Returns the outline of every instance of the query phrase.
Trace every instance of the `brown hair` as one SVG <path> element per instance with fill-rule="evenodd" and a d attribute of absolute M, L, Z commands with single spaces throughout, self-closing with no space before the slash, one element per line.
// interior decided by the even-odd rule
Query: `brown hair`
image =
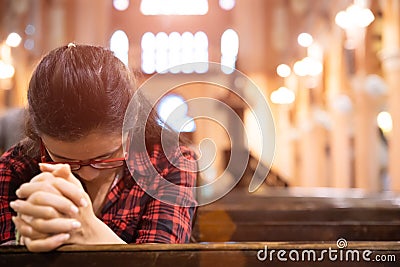
<path fill-rule="evenodd" d="M 28 96 L 28 105 L 26 125 L 26 133 L 30 144 L 29 148 L 33 154 L 37 152 L 40 135 L 45 134 L 57 139 L 71 141 L 79 139 L 94 130 L 99 130 L 105 133 L 121 133 L 126 110 L 135 90 L 136 85 L 134 77 L 128 68 L 108 50 L 101 47 L 86 45 L 70 45 L 54 49 L 43 58 L 36 68 L 29 83 Z M 159 141 L 162 129 L 158 122 L 158 117 L 152 107 L 151 112 L 143 125 L 146 129 L 146 146 Z M 134 99 L 141 101 L 141 105 L 148 103 L 142 96 Z"/>

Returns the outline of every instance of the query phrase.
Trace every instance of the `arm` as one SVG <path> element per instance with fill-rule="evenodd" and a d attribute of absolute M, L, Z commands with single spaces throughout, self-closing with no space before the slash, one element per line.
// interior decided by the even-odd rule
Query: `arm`
<path fill-rule="evenodd" d="M 84 191 L 78 179 L 75 178 L 71 172 L 68 165 L 42 165 L 41 168 L 44 172 L 32 179 L 30 183 L 27 183 L 20 187 L 17 194 L 20 198 L 27 200 L 18 200 L 11 203 L 13 209 L 21 215 L 14 218 L 14 223 L 23 236 L 25 245 L 32 251 L 48 251 L 54 249 L 63 244 L 122 244 L 124 243 L 112 230 L 96 217 L 93 211 L 89 196 Z"/>
<path fill-rule="evenodd" d="M 158 200 L 152 199 L 147 206 L 146 210 L 141 219 L 140 229 L 138 231 L 138 236 L 135 243 L 185 243 L 189 242 L 191 234 L 191 226 L 195 208 L 193 207 L 180 207 L 164 203 Z"/>
<path fill-rule="evenodd" d="M 136 243 L 182 243 L 189 242 L 191 234 L 191 226 L 195 211 L 196 203 L 193 190 L 196 184 L 197 168 L 194 155 L 192 151 L 187 150 L 183 152 L 183 158 L 180 152 L 176 154 L 168 168 L 163 171 L 159 177 L 160 181 L 150 194 L 152 197 L 146 206 L 144 213 L 141 218 Z M 165 159 L 159 160 L 164 162 Z"/>
<path fill-rule="evenodd" d="M 15 192 L 18 187 L 25 181 L 23 179 L 22 162 L 18 162 L 10 156 L 11 152 L 6 152 L 0 160 L 0 243 L 10 243 L 10 241 L 15 241 L 15 227 L 12 221 L 12 216 L 15 216 L 16 214 L 11 208 L 9 204 L 13 200 L 17 199 Z M 18 168 L 14 168 L 13 165 L 15 162 Z"/>

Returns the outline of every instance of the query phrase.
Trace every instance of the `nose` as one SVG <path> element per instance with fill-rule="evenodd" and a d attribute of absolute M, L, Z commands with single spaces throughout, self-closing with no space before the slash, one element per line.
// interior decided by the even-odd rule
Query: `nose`
<path fill-rule="evenodd" d="M 82 166 L 76 173 L 79 175 L 82 180 L 87 181 L 92 181 L 96 179 L 99 175 L 100 174 L 100 170 L 94 168 L 90 166 Z"/>

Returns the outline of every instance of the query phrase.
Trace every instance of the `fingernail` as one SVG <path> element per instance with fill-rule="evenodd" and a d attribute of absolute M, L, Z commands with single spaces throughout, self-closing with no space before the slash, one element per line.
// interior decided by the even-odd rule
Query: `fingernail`
<path fill-rule="evenodd" d="M 20 189 L 17 189 L 16 192 L 15 192 L 18 197 L 20 197 Z"/>
<path fill-rule="evenodd" d="M 88 201 L 87 203 L 86 199 L 82 198 L 81 197 L 80 204 L 82 207 L 87 207 L 88 205 Z"/>
<path fill-rule="evenodd" d="M 81 223 L 78 221 L 73 221 L 72 224 L 71 223 L 73 229 L 76 229 L 81 227 Z"/>
<path fill-rule="evenodd" d="M 71 205 L 71 211 L 76 214 L 80 211 L 79 210 L 75 205 Z"/>
<path fill-rule="evenodd" d="M 16 209 L 20 208 L 19 207 L 19 204 L 14 201 L 13 201 L 11 202 L 10 203 L 10 207 L 15 210 Z"/>
<path fill-rule="evenodd" d="M 70 234 L 64 234 L 60 235 L 57 239 L 61 242 L 63 242 L 69 239 L 70 238 Z"/>
<path fill-rule="evenodd" d="M 12 216 L 12 220 L 15 224 L 16 218 L 16 216 Z"/>

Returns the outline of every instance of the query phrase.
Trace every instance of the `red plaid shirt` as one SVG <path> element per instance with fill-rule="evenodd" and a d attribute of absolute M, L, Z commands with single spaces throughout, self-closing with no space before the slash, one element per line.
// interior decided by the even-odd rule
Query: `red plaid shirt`
<path fill-rule="evenodd" d="M 124 176 L 115 183 L 107 195 L 101 214 L 100 219 L 106 224 L 122 239 L 128 243 L 182 243 L 190 241 L 192 218 L 193 220 L 196 204 L 193 189 L 196 182 L 196 168 L 194 153 L 186 147 L 179 147 L 168 159 L 163 153 L 160 146 L 156 144 L 150 156 L 151 165 L 147 159 L 147 153 L 135 153 L 134 158 L 130 157 L 127 164 L 132 164 L 134 179 L 125 165 Z M 15 239 L 15 227 L 11 218 L 17 214 L 10 208 L 9 203 L 17 198 L 15 191 L 24 183 L 29 182 L 31 178 L 40 173 L 38 166 L 39 156 L 33 159 L 23 154 L 20 146 L 16 146 L 3 154 L 0 160 L 0 244 Z M 171 187 L 167 185 L 180 185 Z"/>

